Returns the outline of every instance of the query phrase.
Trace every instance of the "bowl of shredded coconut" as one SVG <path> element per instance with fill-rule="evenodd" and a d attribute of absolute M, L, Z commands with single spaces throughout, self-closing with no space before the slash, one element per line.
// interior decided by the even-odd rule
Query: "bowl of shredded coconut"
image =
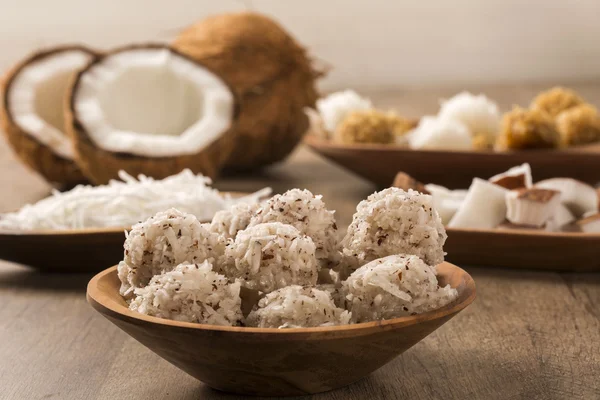
<path fill-rule="evenodd" d="M 56 271 L 98 271 L 123 258 L 123 247 L 124 233 L 134 225 L 172 207 L 189 214 L 203 222 L 211 221 L 216 214 L 232 207 L 257 207 L 260 200 L 272 193 L 270 188 L 265 188 L 253 193 L 237 193 L 221 192 L 211 186 L 211 179 L 201 175 L 197 175 L 188 170 L 184 170 L 178 174 L 159 180 L 140 175 L 136 178 L 123 171 L 119 173 L 120 180 L 115 180 L 101 186 L 79 185 L 65 192 L 54 190 L 50 196 L 32 204 L 27 204 L 17 211 L 0 214 L 0 259 L 31 266 L 40 269 Z"/>
<path fill-rule="evenodd" d="M 415 344 L 470 304 L 475 298 L 475 283 L 465 271 L 444 261 L 443 246 L 447 236 L 431 197 L 416 191 L 390 188 L 370 196 L 359 204 L 347 232 L 338 232 L 334 211 L 328 209 L 322 197 L 307 190 L 293 189 L 253 205 L 234 205 L 217 213 L 211 222 L 203 222 L 193 214 L 174 208 L 167 209 L 132 227 L 126 236 L 121 263 L 95 276 L 88 285 L 88 300 L 93 307 L 122 329 L 165 359 L 212 387 L 223 391 L 256 395 L 301 395 L 322 392 L 346 385 L 366 376 Z"/>

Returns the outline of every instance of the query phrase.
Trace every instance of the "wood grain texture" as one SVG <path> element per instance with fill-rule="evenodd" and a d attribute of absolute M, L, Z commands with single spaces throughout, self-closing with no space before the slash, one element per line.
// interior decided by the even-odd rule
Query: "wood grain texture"
<path fill-rule="evenodd" d="M 317 400 L 402 399 L 534 399 L 600 399 L 600 275 L 592 273 L 569 273 L 491 268 L 462 265 L 477 282 L 478 298 L 471 306 L 409 350 L 363 380 L 341 389 L 313 396 Z M 222 400 L 242 399 L 209 388 L 145 348 L 94 311 L 85 301 L 85 287 L 91 276 L 40 273 L 14 264 L 0 262 L 0 399 L 107 399 L 195 399 Z M 358 201 L 374 191 L 374 186 L 300 147 L 287 163 L 258 174 L 226 178 L 218 182 L 219 190 L 253 191 L 270 184 L 277 193 L 293 187 L 305 187 L 323 195 L 328 205 L 334 209 L 341 229 L 348 224 Z M 10 210 L 47 195 L 49 188 L 40 178 L 19 164 L 4 144 L 0 144 L 0 186 L 7 189 L 0 198 L 0 211 Z M 408 116 L 416 116 L 437 111 L 437 97 L 451 95 L 462 88 L 436 88 L 431 90 L 373 94 L 373 101 L 382 108 L 395 107 Z M 544 86 L 466 87 L 475 92 L 482 90 L 499 101 L 504 109 L 514 103 L 525 104 Z M 575 87 L 589 100 L 600 105 L 600 84 Z"/>
<path fill-rule="evenodd" d="M 475 283 L 465 271 L 449 263 L 438 265 L 438 278 L 441 286 L 449 285 L 458 290 L 458 298 L 449 305 L 424 314 L 368 323 L 321 328 L 287 329 L 231 327 L 212 326 L 175 321 L 151 317 L 129 310 L 119 291 L 121 285 L 115 267 L 105 270 L 94 277 L 87 286 L 87 300 L 94 308 L 117 326 L 169 362 L 213 388 L 231 393 L 272 396 L 289 396 L 319 393 L 343 387 L 360 380 L 404 352 L 444 324 L 475 300 Z"/>

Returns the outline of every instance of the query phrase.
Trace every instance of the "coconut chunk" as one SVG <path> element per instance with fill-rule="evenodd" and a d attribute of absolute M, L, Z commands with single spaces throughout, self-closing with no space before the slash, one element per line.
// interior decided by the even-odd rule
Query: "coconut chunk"
<path fill-rule="evenodd" d="M 511 168 L 505 172 L 494 176 L 489 179 L 489 181 L 510 190 L 525 188 L 530 188 L 532 185 L 532 177 L 531 168 L 528 163 L 524 163 L 524 164 Z"/>
<path fill-rule="evenodd" d="M 577 227 L 584 233 L 600 233 L 600 213 L 596 213 L 587 217 L 576 222 Z"/>
<path fill-rule="evenodd" d="M 51 182 L 72 183 L 83 181 L 83 176 L 73 161 L 75 154 L 71 139 L 65 131 L 64 110 L 64 101 L 72 78 L 76 71 L 84 67 L 96 54 L 92 51 L 80 46 L 66 46 L 42 51 L 34 54 L 23 61 L 8 74 L 3 89 L 2 121 L 4 130 L 13 148 L 23 161 Z"/>
<path fill-rule="evenodd" d="M 597 191 L 591 186 L 583 182 L 570 178 L 553 178 L 538 182 L 535 186 L 536 188 L 555 190 L 561 192 L 562 203 L 578 218 L 587 213 L 594 213 L 598 212 L 598 204 L 599 200 Z"/>
<path fill-rule="evenodd" d="M 467 190 L 451 190 L 439 185 L 431 184 L 426 184 L 424 189 L 433 196 L 434 202 L 434 207 L 438 212 L 444 224 L 448 224 L 449 222 L 460 207 L 465 199 L 468 192 Z"/>
<path fill-rule="evenodd" d="M 553 190 L 534 188 L 509 191 L 506 194 L 506 200 L 507 212 L 506 217 L 511 223 L 539 227 L 544 226 L 547 222 L 557 211 L 560 204 L 560 192 Z"/>
<path fill-rule="evenodd" d="M 496 227 L 505 219 L 506 213 L 506 206 L 505 197 L 507 189 L 487 181 L 478 178 L 474 178 L 465 198 L 457 212 L 448 223 L 448 227 L 453 228 L 462 228 L 491 229 Z"/>
<path fill-rule="evenodd" d="M 403 172 L 398 172 L 396 175 L 392 186 L 407 191 L 410 189 L 426 194 L 430 194 L 425 187 L 425 185 L 417 180 L 411 176 Z"/>

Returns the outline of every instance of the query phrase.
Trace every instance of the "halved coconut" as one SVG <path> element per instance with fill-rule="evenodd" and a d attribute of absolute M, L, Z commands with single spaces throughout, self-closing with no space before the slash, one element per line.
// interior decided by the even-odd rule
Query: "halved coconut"
<path fill-rule="evenodd" d="M 240 114 L 236 129 L 238 136 L 233 152 L 227 162 L 227 166 L 236 170 L 264 166 L 284 159 L 294 148 L 309 128 L 308 118 L 304 111 L 305 107 L 313 108 L 318 97 L 314 81 L 323 74 L 315 70 L 305 50 L 279 24 L 267 17 L 256 13 L 243 12 L 209 17 L 186 29 L 174 41 L 173 46 L 216 72 L 232 85 L 240 101 Z"/>
<path fill-rule="evenodd" d="M 29 166 L 49 181 L 61 184 L 72 184 L 86 180 L 74 161 L 74 152 L 70 137 L 65 133 L 64 116 L 64 103 L 70 81 L 77 70 L 81 69 L 96 56 L 95 52 L 81 46 L 64 46 L 38 52 L 31 55 L 11 70 L 5 78 L 3 85 L 1 114 L 3 127 L 9 142 L 19 157 Z"/>
<path fill-rule="evenodd" d="M 104 183 L 117 176 L 119 170 L 124 170 L 133 175 L 143 174 L 157 178 L 164 178 L 187 168 L 211 177 L 215 176 L 232 151 L 235 138 L 234 123 L 236 112 L 236 97 L 226 82 L 208 68 L 164 45 L 138 45 L 115 50 L 97 59 L 76 75 L 67 107 L 68 126 L 73 137 L 78 163 L 86 175 L 96 183 Z"/>

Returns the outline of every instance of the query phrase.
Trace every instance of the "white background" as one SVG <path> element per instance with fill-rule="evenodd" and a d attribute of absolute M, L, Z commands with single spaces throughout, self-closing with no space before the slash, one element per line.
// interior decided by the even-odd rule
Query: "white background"
<path fill-rule="evenodd" d="M 139 41 L 170 41 L 179 29 L 209 14 L 248 8 L 274 16 L 290 30 L 317 57 L 335 67 L 321 86 L 326 90 L 350 86 L 360 89 L 391 89 L 410 86 L 445 85 L 516 82 L 538 82 L 563 83 L 588 81 L 600 78 L 600 0 L 434 0 L 412 1 L 307 0 L 303 1 L 267 0 L 240 1 L 172 0 L 0 0 L 0 67 L 4 69 L 32 50 L 44 46 L 68 42 L 82 42 L 103 48 Z"/>

